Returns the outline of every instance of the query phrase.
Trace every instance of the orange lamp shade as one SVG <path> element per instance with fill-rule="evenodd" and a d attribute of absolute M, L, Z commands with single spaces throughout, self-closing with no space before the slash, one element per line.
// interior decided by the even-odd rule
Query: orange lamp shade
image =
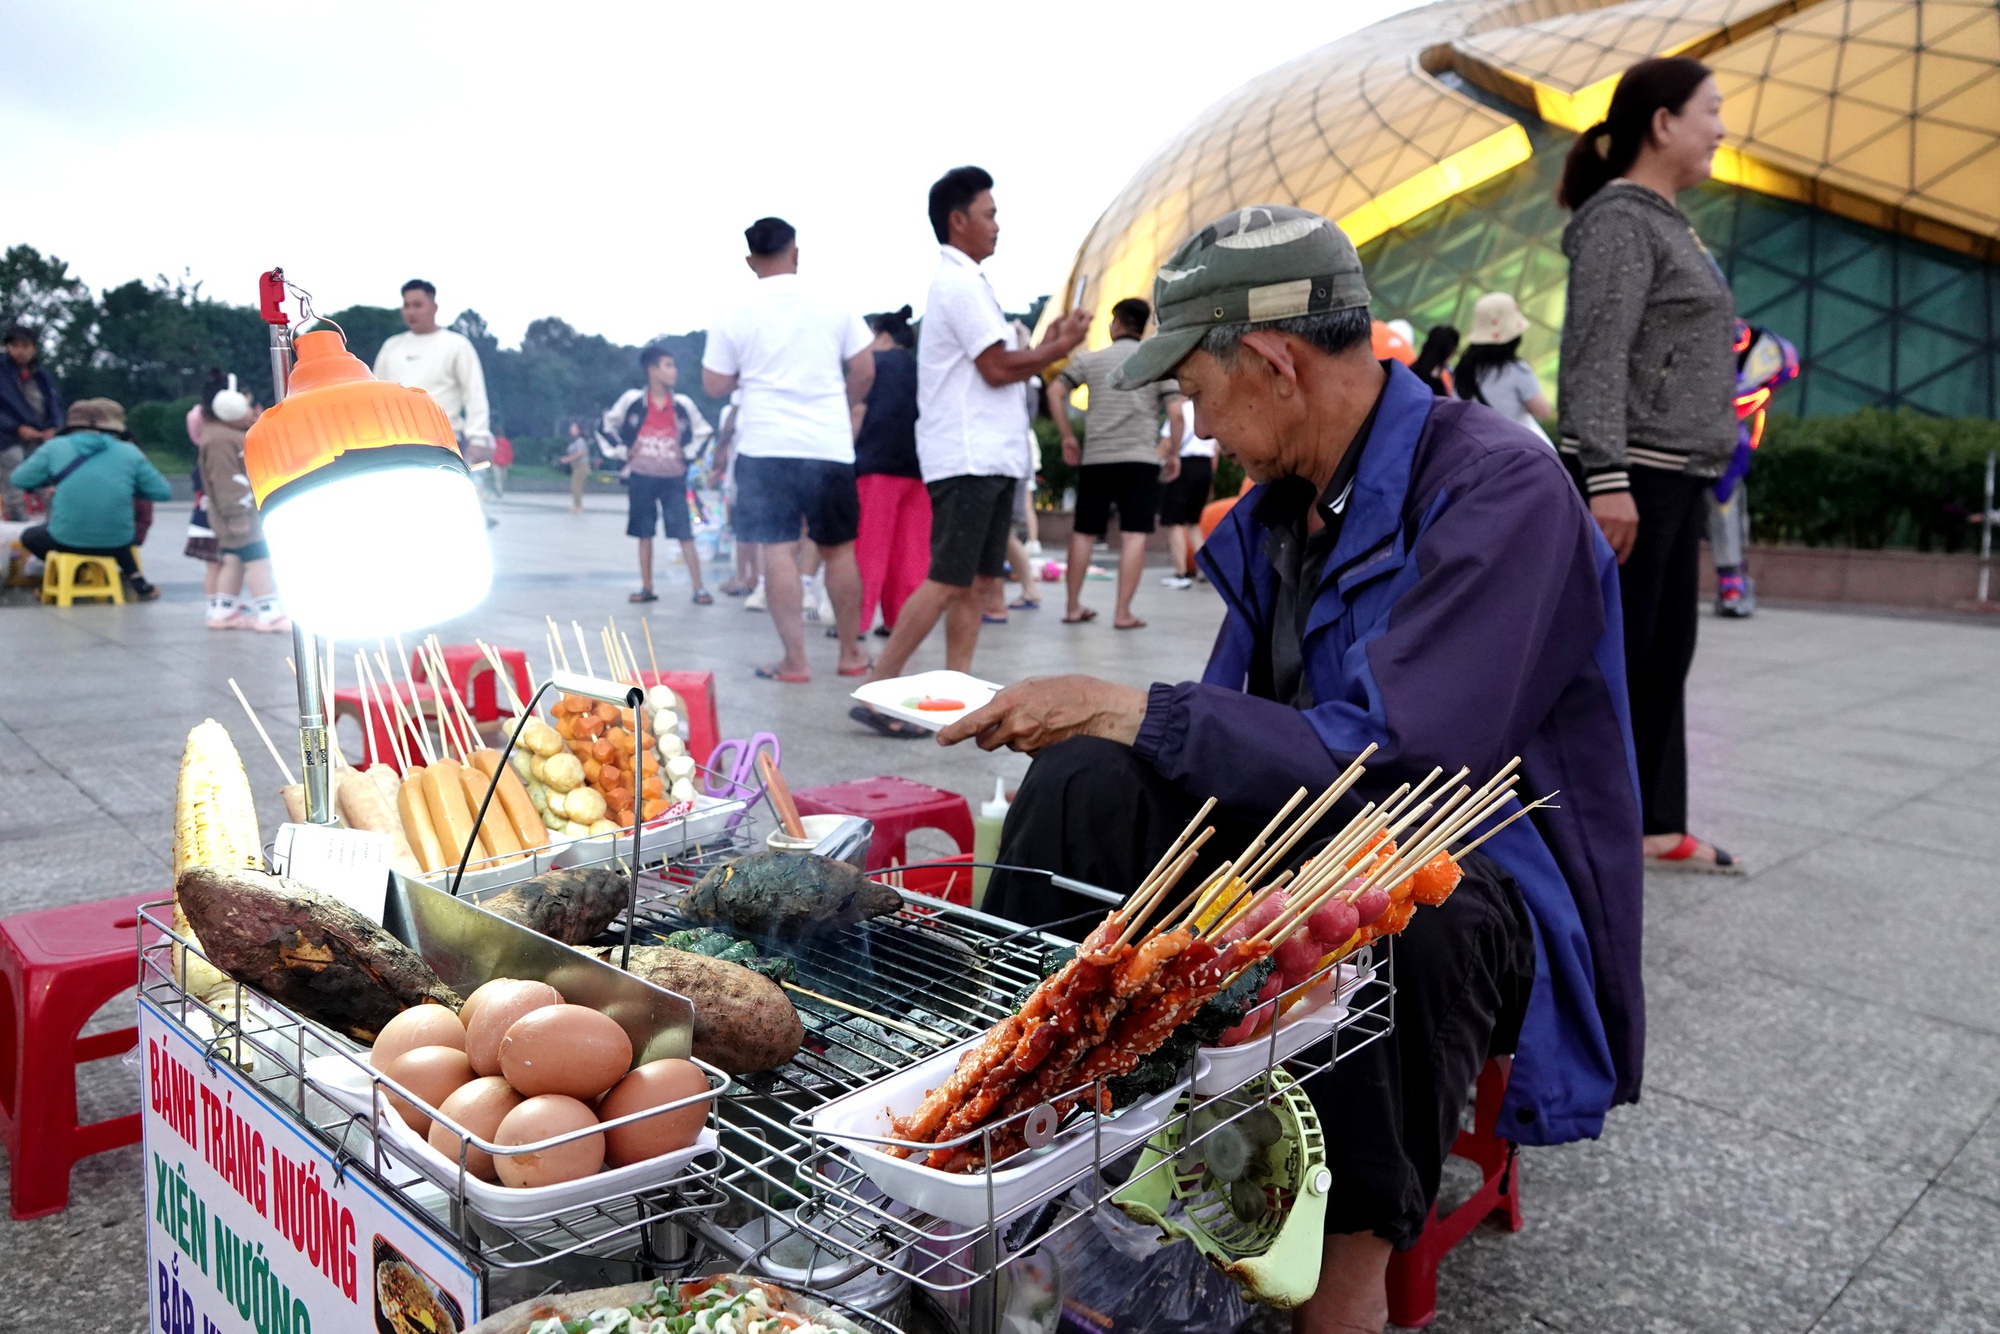
<path fill-rule="evenodd" d="M 302 479 L 352 451 L 399 446 L 434 446 L 460 455 L 454 431 L 442 409 L 424 391 L 374 379 L 367 367 L 347 350 L 343 336 L 334 329 L 299 334 L 295 344 L 296 363 L 289 379 L 286 398 L 263 413 L 247 434 L 245 442 L 246 473 L 260 509 L 279 489 Z"/>
<path fill-rule="evenodd" d="M 1416 358 L 1416 351 L 1398 331 L 1390 328 L 1386 322 L 1374 319 L 1371 324 L 1371 343 L 1372 355 L 1378 360 L 1394 359 L 1406 365 L 1412 364 Z"/>

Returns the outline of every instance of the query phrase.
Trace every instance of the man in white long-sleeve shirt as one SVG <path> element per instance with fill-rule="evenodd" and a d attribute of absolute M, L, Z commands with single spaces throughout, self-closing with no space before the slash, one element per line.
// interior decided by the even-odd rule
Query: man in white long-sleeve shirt
<path fill-rule="evenodd" d="M 481 363 L 470 340 L 453 330 L 438 327 L 434 284 L 415 278 L 403 286 L 401 314 L 409 331 L 386 339 L 378 352 L 373 369 L 376 378 L 424 390 L 442 409 L 454 428 L 467 464 L 489 463 L 492 449 L 488 402 Z"/>

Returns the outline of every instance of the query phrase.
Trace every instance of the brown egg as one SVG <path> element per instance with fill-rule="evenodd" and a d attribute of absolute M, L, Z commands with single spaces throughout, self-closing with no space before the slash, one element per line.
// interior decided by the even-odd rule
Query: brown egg
<path fill-rule="evenodd" d="M 524 1100 L 498 1075 L 476 1078 L 458 1088 L 437 1107 L 439 1112 L 457 1123 L 476 1138 L 495 1143 L 500 1123 Z M 433 1120 L 427 1133 L 430 1146 L 456 1164 L 461 1146 L 461 1137 L 447 1129 L 441 1121 Z M 468 1174 L 490 1182 L 499 1180 L 492 1155 L 472 1146 L 465 1154 Z"/>
<path fill-rule="evenodd" d="M 509 979 L 494 979 L 478 988 L 466 1002 L 462 1016 L 466 1027 L 466 1050 L 474 1072 L 481 1076 L 501 1074 L 499 1051 L 502 1039 L 516 1021 L 535 1009 L 563 1004 L 563 999 L 556 989 L 544 982 Z"/>
<path fill-rule="evenodd" d="M 592 1175 L 601 1168 L 604 1158 L 604 1136 L 596 1133 L 544 1151 L 495 1157 L 495 1165 L 501 1184 L 516 1188 L 552 1185 Z M 531 1144 L 597 1124 L 597 1118 L 586 1104 L 571 1097 L 550 1094 L 528 1098 L 502 1118 L 493 1142 L 506 1145 Z"/>
<path fill-rule="evenodd" d="M 406 1052 L 388 1063 L 381 1073 L 403 1086 L 430 1108 L 440 1107 L 449 1096 L 474 1077 L 465 1053 L 457 1048 L 444 1046 L 427 1046 Z M 388 1100 L 408 1126 L 420 1135 L 426 1133 L 430 1123 L 429 1114 L 392 1092 Z"/>
<path fill-rule="evenodd" d="M 600 1012 L 584 1006 L 567 1004 L 536 1009 L 521 1017 L 507 1031 L 499 1046 L 499 1067 L 509 1083 L 522 1095 L 561 1094 L 592 1101 L 619 1080 L 632 1066 L 631 1040 L 617 1023 Z"/>
<path fill-rule="evenodd" d="M 612 1167 L 619 1167 L 681 1150 L 694 1143 L 705 1121 L 709 1104 L 709 1084 L 701 1069 L 685 1059 L 668 1058 L 647 1063 L 632 1070 L 605 1095 L 597 1110 L 601 1121 L 607 1122 L 650 1108 L 700 1095 L 701 1101 L 605 1132 L 607 1161 Z"/>
<path fill-rule="evenodd" d="M 388 1021 L 377 1036 L 370 1053 L 370 1064 L 379 1070 L 386 1069 L 389 1063 L 406 1052 L 427 1046 L 445 1046 L 463 1050 L 466 1045 L 465 1029 L 458 1016 L 443 1005 L 424 1003 L 403 1010 Z"/>

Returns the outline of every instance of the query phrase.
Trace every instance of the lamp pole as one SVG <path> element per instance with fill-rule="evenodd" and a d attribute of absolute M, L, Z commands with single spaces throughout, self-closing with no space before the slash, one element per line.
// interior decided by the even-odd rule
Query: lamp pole
<path fill-rule="evenodd" d="M 330 740 L 319 672 L 320 656 L 315 636 L 295 617 L 293 627 L 304 804 L 309 824 L 328 826 L 338 824 L 331 793 Z M 291 324 L 283 309 L 286 287 L 282 268 L 275 268 L 260 276 L 260 310 L 269 330 L 270 357 L 275 405 L 286 397 L 292 360 Z"/>

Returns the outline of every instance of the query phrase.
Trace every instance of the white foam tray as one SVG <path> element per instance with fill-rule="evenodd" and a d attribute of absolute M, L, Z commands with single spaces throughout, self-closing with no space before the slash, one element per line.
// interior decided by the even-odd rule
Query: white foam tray
<path fill-rule="evenodd" d="M 866 684 L 851 692 L 852 697 L 880 712 L 935 731 L 984 706 L 1003 687 L 953 670 L 935 670 Z M 904 705 L 904 700 L 927 696 L 961 700 L 966 707 L 953 711 L 925 711 Z"/>
<path fill-rule="evenodd" d="M 566 1211 L 617 1199 L 661 1185 L 682 1174 L 695 1159 L 718 1148 L 716 1131 L 705 1126 L 691 1147 L 669 1154 L 551 1186 L 515 1188 L 484 1181 L 467 1173 L 464 1179 L 465 1200 L 473 1209 L 496 1221 L 533 1221 Z M 391 1153 L 451 1194 L 459 1187 L 459 1164 L 436 1150 L 385 1103 L 377 1128 L 378 1136 Z M 367 1117 L 372 1109 L 371 1082 L 366 1071 L 353 1060 L 339 1055 L 323 1055 L 306 1061 L 307 1080 L 323 1096 L 346 1111 Z"/>
<path fill-rule="evenodd" d="M 661 818 L 644 825 L 639 851 L 647 863 L 678 855 L 691 845 L 706 842 L 726 834 L 729 818 L 743 807 L 744 802 L 697 793 L 694 810 L 683 817 Z M 558 843 L 550 865 L 561 868 L 590 865 L 629 855 L 631 848 L 630 828 L 613 833 Z"/>
<path fill-rule="evenodd" d="M 971 1039 L 884 1079 L 821 1106 L 811 1117 L 815 1133 L 844 1144 L 861 1170 L 889 1197 L 945 1221 L 970 1226 L 1005 1221 L 1064 1191 L 1094 1167 L 1093 1140 L 1101 1138 L 1101 1156 L 1107 1161 L 1153 1135 L 1164 1123 L 1186 1085 L 1184 1081 L 1101 1122 L 1101 1134 L 1094 1134 L 1089 1116 L 1042 1148 L 1025 1152 L 990 1172 L 948 1173 L 895 1157 L 867 1139 L 894 1139 L 890 1118 L 914 1111 L 928 1091 L 948 1079 L 965 1050 L 980 1039 Z"/>
<path fill-rule="evenodd" d="M 1363 975 L 1353 964 L 1339 964 L 1295 1006 L 1280 1019 L 1274 1039 L 1268 1031 L 1233 1047 L 1202 1047 L 1197 1054 L 1191 1091 L 1200 1096 L 1215 1096 L 1229 1092 L 1257 1076 L 1267 1068 L 1332 1035 L 1348 1016 L 1347 999 L 1374 976 L 1372 968 Z"/>

